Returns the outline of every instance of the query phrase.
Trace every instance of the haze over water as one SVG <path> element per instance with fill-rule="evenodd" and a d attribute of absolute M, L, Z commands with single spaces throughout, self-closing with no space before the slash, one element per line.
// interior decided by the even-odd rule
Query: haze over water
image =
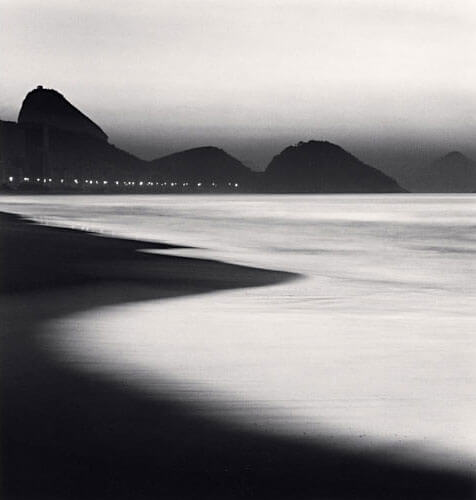
<path fill-rule="evenodd" d="M 201 410 L 274 432 L 353 437 L 362 445 L 383 441 L 475 456 L 476 443 L 475 353 L 476 270 L 475 203 L 473 195 L 355 195 L 119 196 L 12 196 L 1 200 L 0 209 L 27 215 L 51 223 L 105 232 L 114 235 L 187 245 L 195 248 L 167 250 L 162 253 L 218 259 L 228 262 L 300 273 L 302 278 L 277 285 L 107 307 L 53 321 L 45 327 L 44 338 L 53 355 L 77 368 L 112 377 L 148 393 L 169 391 L 173 397 L 196 403 Z"/>

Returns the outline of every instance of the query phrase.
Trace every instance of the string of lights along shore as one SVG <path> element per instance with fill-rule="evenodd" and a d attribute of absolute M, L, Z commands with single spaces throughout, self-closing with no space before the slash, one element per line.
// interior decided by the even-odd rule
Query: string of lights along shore
<path fill-rule="evenodd" d="M 164 191 L 168 190 L 173 191 L 197 191 L 226 189 L 231 191 L 239 189 L 239 183 L 235 182 L 228 182 L 224 184 L 220 184 L 215 182 L 208 183 L 200 182 L 167 182 L 127 180 L 116 180 L 112 181 L 103 179 L 85 179 L 43 178 L 17 177 L 9 176 L 7 180 L 8 185 L 13 189 L 23 190 L 48 187 L 55 189 L 82 189 L 121 190 L 128 189 Z"/>

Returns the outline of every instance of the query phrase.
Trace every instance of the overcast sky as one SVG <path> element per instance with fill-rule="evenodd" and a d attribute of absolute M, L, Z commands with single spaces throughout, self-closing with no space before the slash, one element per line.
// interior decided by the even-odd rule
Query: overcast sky
<path fill-rule="evenodd" d="M 476 0 L 133 0 L 0 0 L 0 45 L 1 49 L 0 118 L 16 119 L 23 96 L 38 84 L 58 90 L 104 129 L 113 143 L 147 158 L 202 144 L 222 146 L 249 164 L 262 167 L 285 146 L 298 140 L 323 139 L 335 142 L 377 166 L 396 165 L 456 148 L 476 157 Z"/>

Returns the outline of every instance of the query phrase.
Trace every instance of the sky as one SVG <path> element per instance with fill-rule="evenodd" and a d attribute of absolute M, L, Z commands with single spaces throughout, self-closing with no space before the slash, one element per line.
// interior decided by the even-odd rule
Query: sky
<path fill-rule="evenodd" d="M 0 0 L 0 118 L 16 120 L 24 94 L 38 85 L 56 89 L 104 129 L 111 142 L 146 159 L 205 144 L 222 147 L 253 168 L 261 169 L 287 145 L 310 139 L 333 141 L 366 161 L 387 171 L 414 166 L 456 149 L 476 158 L 476 1 L 470 0 L 231 0 Z"/>

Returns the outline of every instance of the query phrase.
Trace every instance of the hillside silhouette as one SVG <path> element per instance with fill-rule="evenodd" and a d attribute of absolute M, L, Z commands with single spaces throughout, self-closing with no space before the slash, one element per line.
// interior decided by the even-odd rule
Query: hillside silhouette
<path fill-rule="evenodd" d="M 165 156 L 152 161 L 151 164 L 151 176 L 157 180 L 171 182 L 191 182 L 195 183 L 204 182 L 213 182 L 222 184 L 233 183 L 244 183 L 249 185 L 253 176 L 252 171 L 235 158 L 223 150 L 212 146 L 195 148 Z"/>
<path fill-rule="evenodd" d="M 362 162 L 339 146 L 326 141 L 310 141 L 308 142 L 301 142 L 294 146 L 290 146 L 274 157 L 265 172 L 265 183 L 270 190 L 278 192 L 317 193 L 383 193 L 387 192 L 396 193 L 404 191 L 395 180 L 376 169 Z"/>
<path fill-rule="evenodd" d="M 422 192 L 447 193 L 467 193 L 476 191 L 476 162 L 458 151 L 454 151 L 449 153 L 416 171 L 407 184 L 413 191 Z"/>
<path fill-rule="evenodd" d="M 100 127 L 68 101 L 60 93 L 53 89 L 46 89 L 41 86 L 39 86 L 27 94 L 23 102 L 19 113 L 18 120 L 19 124 L 43 124 L 75 133 L 87 135 L 103 141 L 107 141 L 108 137 Z"/>
<path fill-rule="evenodd" d="M 171 154 L 148 162 L 110 144 L 105 132 L 57 91 L 39 86 L 26 95 L 19 113 L 18 122 L 0 122 L 0 163 L 2 184 L 10 189 L 45 189 L 49 191 L 69 189 L 80 191 L 161 192 L 230 192 L 327 193 L 395 193 L 404 191 L 395 180 L 361 161 L 337 145 L 323 141 L 310 141 L 287 147 L 273 159 L 264 173 L 254 172 L 224 150 L 213 146 L 199 147 Z"/>

